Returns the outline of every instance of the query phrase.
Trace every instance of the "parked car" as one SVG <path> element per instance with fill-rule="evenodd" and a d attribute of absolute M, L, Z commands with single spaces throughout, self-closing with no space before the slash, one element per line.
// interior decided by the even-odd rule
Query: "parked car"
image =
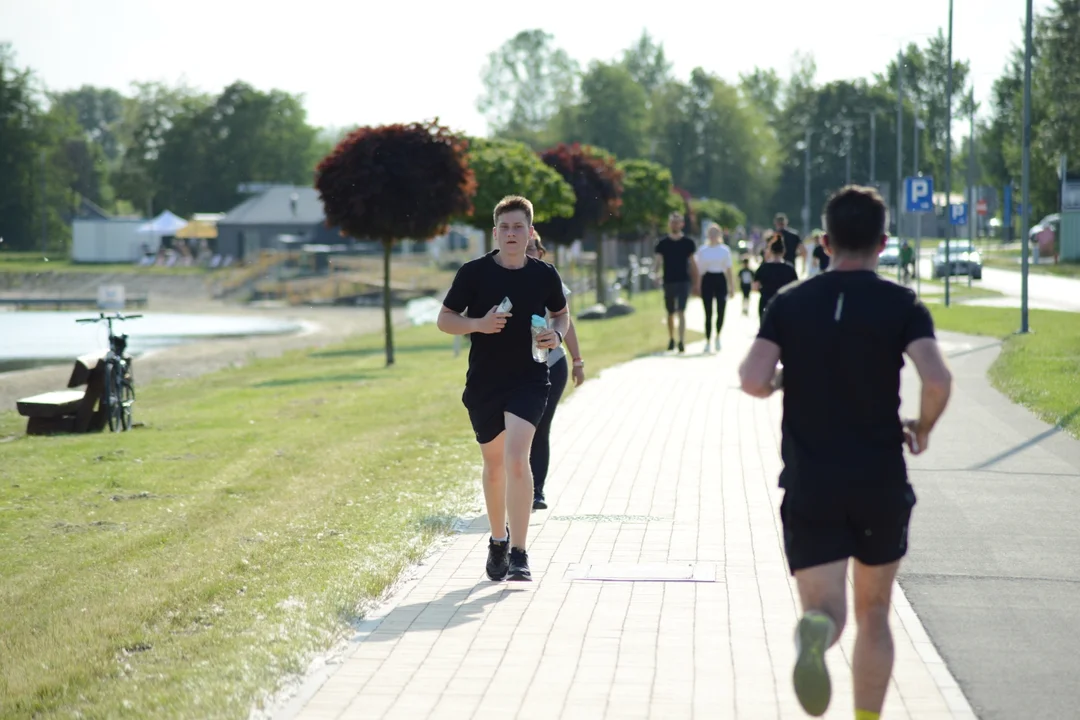
<path fill-rule="evenodd" d="M 939 244 L 938 249 L 933 258 L 933 278 L 940 278 L 946 275 L 969 275 L 974 279 L 981 279 L 983 266 L 981 255 L 969 240 L 949 240 L 949 267 L 947 272 L 945 257 L 945 241 Z"/>
<path fill-rule="evenodd" d="M 879 255 L 879 266 L 895 267 L 899 265 L 900 249 L 900 242 L 896 239 L 888 239 L 885 248 Z"/>

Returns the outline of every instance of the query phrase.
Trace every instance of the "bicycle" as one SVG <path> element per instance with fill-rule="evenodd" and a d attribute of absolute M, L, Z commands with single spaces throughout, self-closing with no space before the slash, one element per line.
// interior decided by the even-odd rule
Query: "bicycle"
<path fill-rule="evenodd" d="M 102 408 L 106 412 L 110 432 L 126 431 L 131 429 L 133 408 L 135 393 L 131 359 L 126 354 L 128 335 L 114 335 L 113 322 L 142 318 L 142 314 L 128 315 L 115 314 L 112 317 L 100 312 L 99 317 L 76 319 L 76 323 L 90 323 L 107 322 L 109 349 L 105 356 L 104 381 Z"/>

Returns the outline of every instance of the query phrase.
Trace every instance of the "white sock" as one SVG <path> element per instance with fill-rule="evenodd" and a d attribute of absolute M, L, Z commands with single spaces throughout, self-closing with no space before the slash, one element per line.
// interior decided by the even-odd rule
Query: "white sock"
<path fill-rule="evenodd" d="M 500 543 L 507 542 L 508 540 L 508 536 L 504 536 L 500 538 L 496 538 L 492 535 L 492 540 L 495 542 Z"/>

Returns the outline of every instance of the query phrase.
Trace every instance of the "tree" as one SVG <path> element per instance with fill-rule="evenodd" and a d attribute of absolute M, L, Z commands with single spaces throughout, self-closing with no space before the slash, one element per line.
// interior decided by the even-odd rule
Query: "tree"
<path fill-rule="evenodd" d="M 662 43 L 656 44 L 646 29 L 641 36 L 631 47 L 624 51 L 621 64 L 629 73 L 636 84 L 643 89 L 647 97 L 651 98 L 654 92 L 672 79 L 672 63 L 667 60 Z"/>
<path fill-rule="evenodd" d="M 640 159 L 630 159 L 617 162 L 617 168 L 623 173 L 623 186 L 620 213 L 615 223 L 621 235 L 635 240 L 643 233 L 654 233 L 672 212 L 684 212 L 683 202 L 673 191 L 672 175 L 668 169 L 657 163 Z"/>
<path fill-rule="evenodd" d="M 1062 154 L 1066 155 L 1074 172 L 1080 158 L 1080 130 L 1077 126 L 1077 116 L 1080 111 L 1080 26 L 1080 0 L 1058 0 L 1038 19 L 1037 28 L 1038 61 L 1033 73 L 1033 134 L 1031 166 L 1031 182 L 1032 204 L 1039 214 L 1057 211 L 1060 207 L 1059 163 Z"/>
<path fill-rule="evenodd" d="M 508 140 L 476 138 L 469 141 L 468 162 L 475 176 L 477 189 L 473 204 L 473 213 L 466 219 L 469 224 L 485 232 L 485 252 L 492 252 L 493 207 L 508 194 L 520 194 L 530 199 L 534 206 L 534 223 L 560 217 L 566 218 L 573 215 L 575 199 L 573 190 L 558 172 L 543 162 L 539 156 L 523 143 Z"/>
<path fill-rule="evenodd" d="M 774 123 L 779 115 L 783 98 L 783 83 L 775 69 L 771 68 L 765 69 L 755 68 L 752 72 L 740 74 L 740 88 L 743 96 L 756 105 L 770 124 Z"/>
<path fill-rule="evenodd" d="M 589 231 L 596 230 L 616 220 L 620 213 L 623 175 L 617 166 L 614 157 L 602 150 L 589 146 L 560 144 L 541 153 L 542 160 L 557 171 L 571 186 L 575 195 L 574 214 L 568 218 L 554 218 L 538 227 L 544 237 L 566 244 L 584 236 Z M 596 267 L 597 279 L 597 301 L 603 303 L 606 299 L 606 283 L 604 279 L 603 246 L 602 238 L 598 238 Z"/>
<path fill-rule="evenodd" d="M 472 215 L 472 199 L 476 191 L 475 177 L 467 162 L 467 141 L 452 134 L 435 120 L 430 122 L 359 128 L 348 135 L 317 167 L 315 185 L 324 204 L 327 227 L 337 227 L 344 236 L 376 239 L 383 245 L 384 275 L 383 300 L 387 367 L 394 363 L 393 332 L 391 312 L 391 259 L 394 242 L 406 238 L 426 240 L 444 231 L 451 218 Z"/>
<path fill-rule="evenodd" d="M 553 124 L 557 135 L 562 142 L 575 142 L 602 148 L 620 157 L 640 157 L 646 144 L 647 116 L 647 94 L 623 65 L 594 62 L 581 80 L 581 99 L 579 103 L 561 108 Z"/>
<path fill-rule="evenodd" d="M 746 221 L 746 215 L 735 206 L 713 198 L 701 198 L 690 201 L 699 222 L 710 220 L 724 228 L 729 229 L 744 225 Z"/>
<path fill-rule="evenodd" d="M 526 142 L 534 146 L 541 141 L 541 135 L 558 108 L 572 104 L 577 81 L 578 67 L 565 51 L 554 47 L 552 34 L 536 29 L 521 32 L 490 54 L 482 75 L 485 92 L 478 100 L 477 107 L 486 117 L 492 130 L 497 136 Z"/>
<path fill-rule="evenodd" d="M 125 98 L 115 89 L 84 85 L 78 89 L 52 95 L 54 106 L 58 106 L 71 113 L 85 133 L 88 142 L 99 145 L 104 156 L 110 163 L 118 161 L 123 151 L 119 130 L 124 117 Z"/>
<path fill-rule="evenodd" d="M 243 200 L 237 186 L 247 181 L 308 184 L 317 159 L 314 154 L 316 130 L 307 124 L 305 111 L 299 97 L 277 90 L 262 92 L 242 82 L 229 85 L 210 105 L 190 104 L 174 118 L 163 136 L 162 146 L 152 166 L 152 176 L 159 191 L 158 203 L 181 213 L 228 210 Z"/>

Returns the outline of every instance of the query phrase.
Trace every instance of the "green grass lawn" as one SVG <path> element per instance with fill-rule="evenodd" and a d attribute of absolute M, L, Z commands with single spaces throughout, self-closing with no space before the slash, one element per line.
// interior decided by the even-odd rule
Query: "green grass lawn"
<path fill-rule="evenodd" d="M 467 354 L 453 358 L 451 338 L 426 325 L 397 332 L 397 366 L 384 368 L 381 335 L 360 337 L 340 347 L 292 354 L 190 380 L 156 384 L 140 390 L 135 417 L 147 425 L 129 433 L 40 438 L 23 436 L 24 420 L 10 411 L 0 416 L 0 717 L 247 717 L 251 703 L 286 673 L 302 670 L 305 654 L 328 646 L 439 536 L 449 534 L 454 517 L 474 510 L 479 490 L 478 452 L 461 402 Z M 590 378 L 606 367 L 667 346 L 660 295 L 654 292 L 634 297 L 637 314 L 616 319 L 578 324 Z"/>
<path fill-rule="evenodd" d="M 1031 334 L 1016 335 L 1021 315 L 1017 309 L 957 305 L 949 308 L 930 305 L 935 322 L 940 329 L 1005 339 L 1005 343 L 1000 356 L 989 371 L 992 384 L 1014 401 L 1027 407 L 1048 423 L 1059 424 L 1074 436 L 1080 438 L 1080 314 L 1038 310 L 1031 310 L 1029 316 Z"/>
<path fill-rule="evenodd" d="M 138 266 L 133 263 L 74 263 L 67 256 L 43 257 L 40 253 L 5 251 L 0 253 L 0 273 L 24 273 L 29 274 L 50 272 L 55 273 L 73 272 L 78 273 L 140 273 L 174 275 L 207 274 L 208 270 L 199 266 L 183 267 L 146 267 Z"/>

